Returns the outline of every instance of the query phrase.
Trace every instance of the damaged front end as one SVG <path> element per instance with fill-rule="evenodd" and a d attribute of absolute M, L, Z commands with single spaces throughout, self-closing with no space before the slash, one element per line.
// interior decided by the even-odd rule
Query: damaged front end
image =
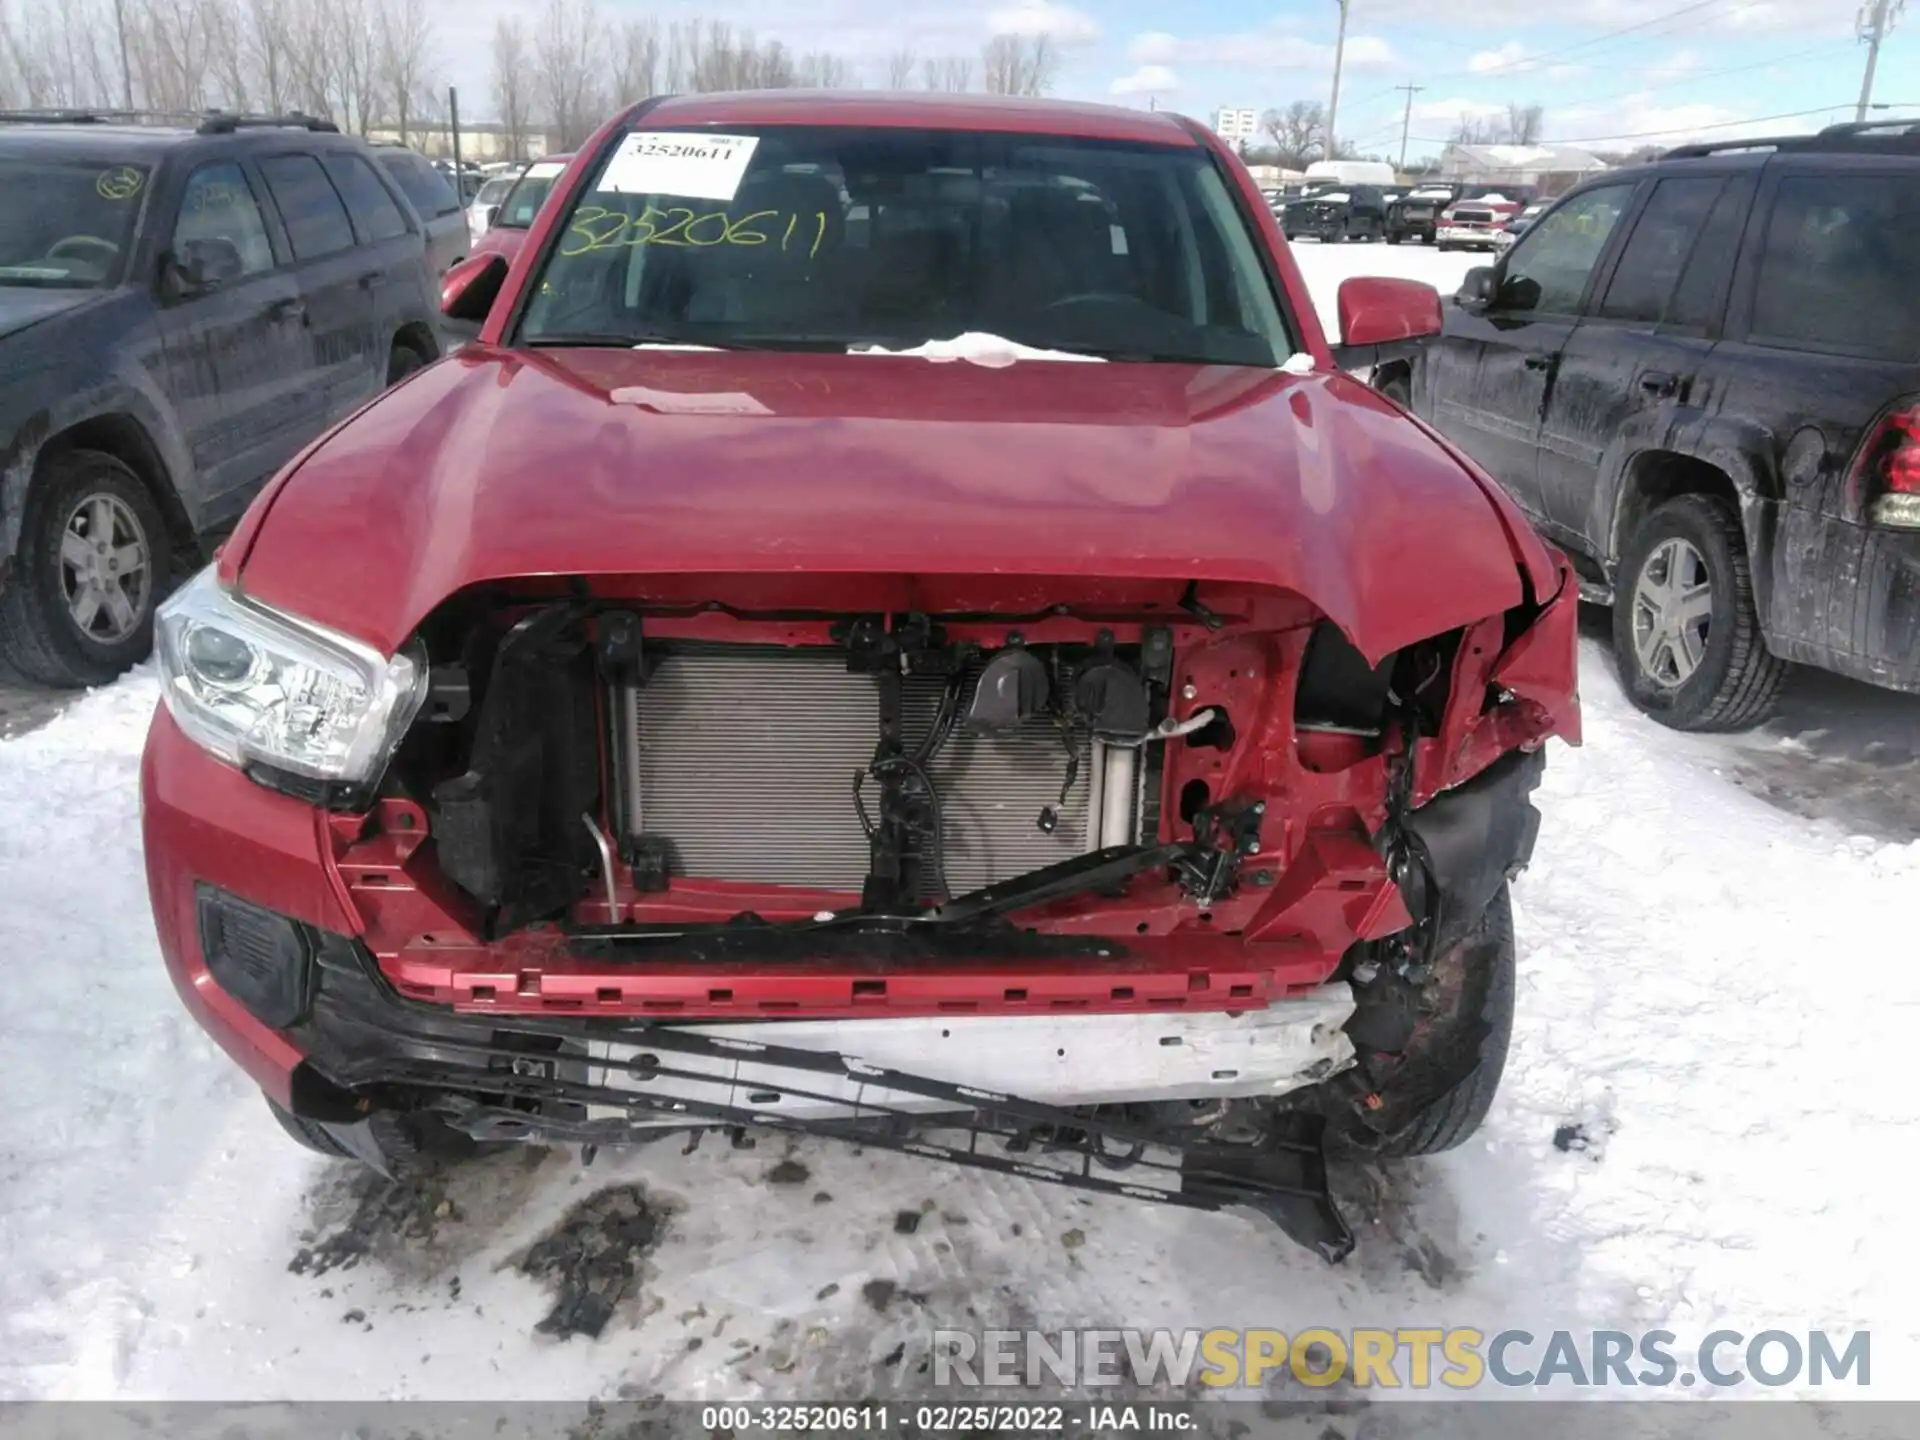
<path fill-rule="evenodd" d="M 1408 996 L 1530 853 L 1538 820 L 1529 800 L 1549 735 L 1576 740 L 1573 588 L 1559 592 L 1370 660 L 1303 598 L 1259 586 L 1113 578 L 687 575 L 486 585 L 453 596 L 419 628 L 426 697 L 376 788 L 339 788 L 254 764 L 253 779 L 321 807 L 325 865 L 352 934 L 303 933 L 308 980 L 275 1024 L 303 1054 L 293 1108 L 347 1142 L 374 1111 L 423 1110 L 475 1138 L 615 1143 L 665 1127 L 783 1126 L 1170 1204 L 1253 1206 L 1330 1259 L 1352 1243 L 1327 1195 L 1322 1133 L 1370 1104 Z"/>

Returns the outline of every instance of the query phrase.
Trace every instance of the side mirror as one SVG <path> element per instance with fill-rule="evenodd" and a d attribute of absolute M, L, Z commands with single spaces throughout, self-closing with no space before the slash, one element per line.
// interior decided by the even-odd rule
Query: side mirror
<path fill-rule="evenodd" d="M 1337 309 L 1342 346 L 1360 347 L 1440 335 L 1443 325 L 1440 296 L 1432 286 L 1409 280 L 1359 276 L 1342 282 L 1337 293 Z"/>
<path fill-rule="evenodd" d="M 483 322 L 498 295 L 509 269 L 507 258 L 495 251 L 467 258 L 449 267 L 441 282 L 441 308 L 444 315 L 453 320 Z"/>
<path fill-rule="evenodd" d="M 1456 293 L 1456 300 L 1463 308 L 1482 309 L 1491 305 L 1497 293 L 1498 287 L 1496 266 L 1476 266 L 1466 272 Z"/>
<path fill-rule="evenodd" d="M 183 299 L 205 294 L 240 277 L 244 269 L 243 259 L 236 245 L 223 237 L 183 240 L 166 258 L 164 272 L 167 292 L 174 298 Z"/>

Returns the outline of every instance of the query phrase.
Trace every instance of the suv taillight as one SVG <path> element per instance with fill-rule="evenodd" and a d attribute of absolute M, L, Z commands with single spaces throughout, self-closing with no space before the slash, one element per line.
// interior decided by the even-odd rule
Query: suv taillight
<path fill-rule="evenodd" d="M 1872 522 L 1883 526 L 1920 529 L 1920 406 L 1910 405 L 1892 410 L 1881 419 L 1859 451 L 1850 478 L 1849 489 L 1862 498 Z"/>

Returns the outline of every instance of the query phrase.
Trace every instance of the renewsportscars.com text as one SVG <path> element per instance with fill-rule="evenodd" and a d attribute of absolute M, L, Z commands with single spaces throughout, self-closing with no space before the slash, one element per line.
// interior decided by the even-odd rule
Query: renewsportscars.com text
<path fill-rule="evenodd" d="M 1672 1332 L 1483 1330 L 1471 1328 L 1313 1328 L 1289 1334 L 1275 1329 L 1216 1330 L 934 1331 L 932 1379 L 936 1387 L 1163 1385 L 1260 1388 L 1283 1377 L 1310 1388 L 1336 1385 L 1383 1390 L 1471 1390 L 1487 1386 L 1547 1390 L 1809 1385 L 1864 1389 L 1871 1384 L 1871 1333 L 1712 1330 L 1688 1345 Z"/>

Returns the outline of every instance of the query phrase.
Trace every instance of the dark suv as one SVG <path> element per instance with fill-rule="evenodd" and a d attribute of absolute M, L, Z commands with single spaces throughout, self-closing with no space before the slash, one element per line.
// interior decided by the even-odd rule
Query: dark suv
<path fill-rule="evenodd" d="M 1897 123 L 1834 126 L 1812 136 L 1681 147 L 1650 165 L 1590 180 L 1538 217 L 1497 265 L 1470 270 L 1445 317 L 1444 333 L 1405 365 L 1376 370 L 1375 383 L 1432 422 L 1502 482 L 1544 533 L 1570 551 L 1590 598 L 1614 604 L 1614 642 L 1627 692 L 1641 708 L 1677 729 L 1745 729 L 1765 717 L 1790 660 L 1898 690 L 1920 693 L 1920 127 Z"/>
<path fill-rule="evenodd" d="M 263 481 L 323 430 L 441 352 L 436 287 L 425 257 L 422 220 L 363 143 L 307 118 L 262 123 L 223 115 L 188 129 L 72 115 L 0 118 L 0 193 L 32 200 L 0 207 L 0 657 L 28 679 L 54 685 L 103 683 L 143 658 L 150 649 L 154 608 L 172 570 L 235 520 Z"/>
<path fill-rule="evenodd" d="M 1377 185 L 1335 183 L 1324 189 L 1314 190 L 1286 204 L 1280 215 L 1283 231 L 1289 240 L 1311 235 L 1324 243 L 1334 243 L 1344 239 L 1371 240 L 1385 234 L 1387 203 L 1384 191 Z"/>

